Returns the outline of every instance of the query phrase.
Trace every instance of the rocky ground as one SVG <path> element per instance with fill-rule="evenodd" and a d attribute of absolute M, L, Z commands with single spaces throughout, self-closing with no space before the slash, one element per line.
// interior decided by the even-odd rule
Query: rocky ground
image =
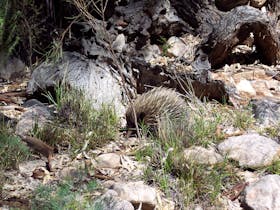
<path fill-rule="evenodd" d="M 104 23 L 76 4 L 75 11 L 84 17 L 83 21 L 72 22 L 63 33 L 61 48 L 52 50 L 47 59 L 29 69 L 18 58 L 13 58 L 0 68 L 0 154 L 0 205 L 1 209 L 96 209 L 116 210 L 127 209 L 160 210 L 183 209 L 225 209 L 230 210 L 249 209 L 261 210 L 280 210 L 280 122 L 279 29 L 278 6 L 270 1 L 250 1 L 237 1 L 230 5 L 228 1 L 213 1 L 203 0 L 187 2 L 163 0 L 159 1 L 121 1 L 115 4 Z M 159 86 L 176 90 L 186 103 L 187 115 L 174 125 L 167 120 L 158 124 L 156 134 L 144 125 L 134 134 L 128 135 L 125 116 L 126 109 L 137 96 Z M 31 151 L 26 158 L 20 159 L 28 144 Z"/>
<path fill-rule="evenodd" d="M 280 196 L 279 156 L 280 152 L 278 123 L 279 117 L 279 106 L 277 102 L 279 90 L 278 80 L 266 73 L 266 69 L 276 72 L 278 67 L 269 67 L 262 65 L 238 66 L 226 66 L 218 72 L 213 74 L 213 77 L 222 79 L 230 85 L 236 85 L 240 98 L 235 95 L 235 106 L 239 109 L 254 96 L 259 99 L 253 101 L 253 112 L 257 119 L 250 124 L 250 128 L 242 129 L 222 123 L 216 128 L 216 132 L 224 136 L 219 142 L 204 146 L 194 145 L 184 150 L 184 157 L 181 161 L 198 164 L 213 166 L 223 162 L 227 159 L 236 162 L 233 172 L 238 178 L 230 188 L 223 189 L 219 194 L 217 203 L 210 205 L 201 200 L 184 207 L 180 206 L 177 199 L 162 189 L 158 183 L 148 184 L 144 176 L 149 161 L 140 161 L 136 153 L 151 144 L 150 140 L 143 138 L 139 139 L 134 137 L 126 138 L 121 132 L 117 139 L 100 148 L 88 151 L 85 147 L 77 153 L 70 152 L 68 148 L 63 148 L 54 154 L 52 161 L 52 168 L 50 172 L 46 167 L 46 158 L 34 154 L 31 160 L 20 163 L 17 170 L 9 170 L 4 172 L 4 176 L 9 179 L 2 186 L 2 198 L 1 205 L 5 210 L 9 206 L 15 206 L 21 208 L 30 208 L 30 199 L 36 189 L 42 185 L 56 185 L 61 182 L 67 177 L 72 177 L 73 180 L 79 176 L 79 171 L 86 171 L 86 175 L 82 178 L 81 185 L 93 179 L 97 181 L 99 188 L 89 195 L 95 203 L 102 202 L 104 209 L 176 209 L 180 208 L 191 209 L 279 209 L 280 205 L 276 198 Z M 2 83 L 1 90 L 4 97 L 7 93 L 15 95 L 6 99 L 10 100 L 2 103 L 1 110 L 2 115 L 14 122 L 17 133 L 24 133 L 32 129 L 35 120 L 40 127 L 51 118 L 50 109 L 44 104 L 33 99 L 25 102 L 28 106 L 21 105 L 26 99 L 18 94 L 25 90 L 26 82 L 22 82 Z M 232 67 L 237 71 L 228 71 Z M 150 159 L 148 154 L 144 159 Z M 170 177 L 170 183 L 175 178 Z M 273 100 L 266 97 L 273 96 Z M 170 189 L 174 187 L 167 185 Z"/>

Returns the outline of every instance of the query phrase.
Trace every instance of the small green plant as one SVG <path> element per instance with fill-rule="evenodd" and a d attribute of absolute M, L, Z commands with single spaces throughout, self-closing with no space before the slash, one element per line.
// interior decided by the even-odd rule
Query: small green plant
<path fill-rule="evenodd" d="M 170 43 L 169 45 L 166 38 L 164 37 L 160 37 L 159 40 L 158 40 L 161 45 L 162 52 L 163 56 L 167 56 L 168 54 L 168 49 L 172 48 L 171 47 Z"/>
<path fill-rule="evenodd" d="M 151 146 L 147 146 L 142 149 L 137 150 L 135 153 L 135 159 L 138 161 L 143 161 L 147 158 L 152 156 L 154 154 L 153 147 Z"/>
<path fill-rule="evenodd" d="M 267 166 L 260 170 L 266 171 L 264 172 L 271 174 L 275 174 L 280 175 L 280 160 L 275 160 L 277 161 L 274 161 L 271 165 Z"/>
<path fill-rule="evenodd" d="M 234 117 L 234 121 L 233 126 L 238 128 L 242 130 L 245 130 L 251 127 L 255 121 L 254 117 L 253 116 L 252 111 L 250 107 L 247 107 L 247 108 L 240 110 L 242 109 L 235 110 L 233 115 Z"/>
<path fill-rule="evenodd" d="M 27 146 L 17 137 L 7 133 L 4 133 L 0 131 L 0 170 L 2 170 L 16 168 L 21 161 L 27 160 L 30 155 L 30 152 Z"/>

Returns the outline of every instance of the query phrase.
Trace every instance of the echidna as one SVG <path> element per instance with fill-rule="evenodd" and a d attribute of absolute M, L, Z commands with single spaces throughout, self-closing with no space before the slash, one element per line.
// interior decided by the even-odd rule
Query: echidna
<path fill-rule="evenodd" d="M 141 95 L 134 101 L 133 105 L 137 119 L 137 123 L 143 123 L 148 126 L 154 128 L 158 124 L 158 120 L 162 119 L 166 117 L 171 120 L 175 119 L 179 119 L 187 115 L 187 105 L 183 98 L 174 90 L 162 87 L 157 87 Z M 131 104 L 126 111 L 126 116 L 127 124 L 128 128 L 135 128 L 135 122 L 134 113 Z"/>

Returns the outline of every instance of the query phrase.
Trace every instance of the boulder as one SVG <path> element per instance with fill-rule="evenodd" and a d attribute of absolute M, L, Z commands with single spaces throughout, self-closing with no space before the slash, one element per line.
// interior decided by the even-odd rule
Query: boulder
<path fill-rule="evenodd" d="M 44 126 L 52 117 L 51 114 L 46 106 L 32 106 L 31 108 L 27 109 L 27 111 L 23 113 L 18 122 L 16 126 L 16 134 L 22 136 L 27 135 L 31 132 L 34 127 L 34 126 L 38 126 L 40 128 Z"/>
<path fill-rule="evenodd" d="M 142 182 L 134 182 L 124 183 L 118 182 L 120 183 L 115 183 L 111 188 L 115 191 L 116 191 L 119 197 L 132 203 L 136 209 L 142 204 L 142 210 L 152 210 L 155 208 L 157 201 L 156 203 L 157 194 L 155 189 L 147 185 L 146 185 Z"/>
<path fill-rule="evenodd" d="M 258 181 L 249 185 L 245 189 L 244 195 L 242 199 L 242 206 L 246 208 L 246 209 L 259 210 L 264 209 L 269 210 L 273 210 L 280 209 L 280 176 L 278 175 L 267 175 L 263 177 Z"/>
<path fill-rule="evenodd" d="M 256 168 L 270 165 L 274 161 L 279 158 L 280 150 L 280 145 L 271 139 L 260 135 L 255 133 L 247 134 L 239 136 L 231 137 L 225 140 L 221 143 L 218 146 L 219 151 L 225 156 L 236 161 L 238 161 L 240 166 L 252 168 Z"/>
<path fill-rule="evenodd" d="M 97 164 L 96 167 L 99 168 L 119 168 L 121 165 L 121 159 L 119 155 L 114 153 L 106 153 L 108 154 L 103 154 L 99 155 L 96 159 Z"/>
<path fill-rule="evenodd" d="M 219 163 L 223 161 L 223 157 L 220 154 L 216 153 L 214 148 L 211 148 L 207 149 L 202 147 L 196 146 L 189 148 L 184 150 L 184 157 L 186 161 L 201 164 L 209 164 L 211 165 Z"/>
<path fill-rule="evenodd" d="M 94 209 L 111 210 L 134 210 L 134 209 L 133 205 L 129 202 L 118 197 L 118 193 L 113 190 L 108 190 L 107 192 L 94 202 Z"/>
<path fill-rule="evenodd" d="M 108 104 L 114 106 L 117 114 L 120 116 L 124 116 L 125 111 L 123 94 L 123 90 L 121 86 L 120 78 L 115 73 L 113 76 L 110 66 L 103 62 L 98 63 L 94 60 L 88 59 L 80 54 L 75 52 L 65 52 L 63 58 L 58 62 L 56 64 L 44 63 L 37 67 L 33 72 L 27 88 L 27 93 L 32 94 L 38 91 L 53 87 L 63 80 L 68 85 L 72 87 L 83 91 L 85 95 L 92 103 L 93 108 L 97 109 L 101 108 L 102 104 Z"/>

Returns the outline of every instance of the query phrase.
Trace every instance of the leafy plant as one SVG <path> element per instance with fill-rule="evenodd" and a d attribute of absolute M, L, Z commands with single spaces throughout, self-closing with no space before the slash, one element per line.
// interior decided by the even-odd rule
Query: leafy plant
<path fill-rule="evenodd" d="M 160 37 L 159 40 L 158 40 L 161 45 L 162 52 L 163 56 L 167 56 L 168 54 L 168 49 L 172 48 L 171 47 L 170 43 L 169 45 L 166 38 L 164 37 Z"/>

